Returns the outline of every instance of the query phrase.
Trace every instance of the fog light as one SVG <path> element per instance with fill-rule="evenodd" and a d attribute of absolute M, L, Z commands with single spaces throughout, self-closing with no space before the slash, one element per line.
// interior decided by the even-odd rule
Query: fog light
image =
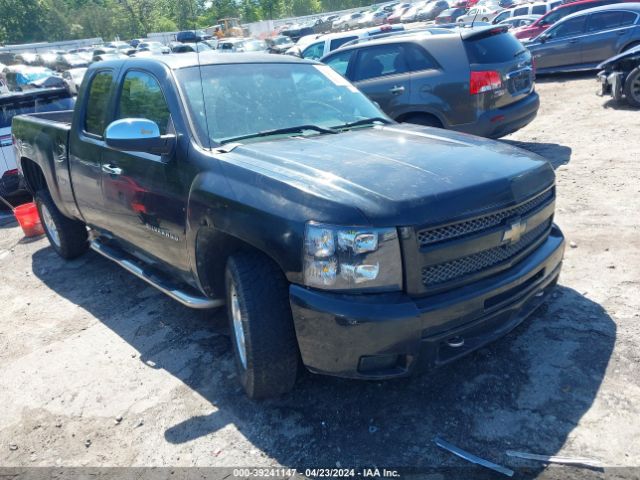
<path fill-rule="evenodd" d="M 374 356 L 364 356 L 360 358 L 358 369 L 359 373 L 373 373 L 377 371 L 381 371 L 393 369 L 399 366 L 401 361 L 402 355 L 376 355 Z"/>

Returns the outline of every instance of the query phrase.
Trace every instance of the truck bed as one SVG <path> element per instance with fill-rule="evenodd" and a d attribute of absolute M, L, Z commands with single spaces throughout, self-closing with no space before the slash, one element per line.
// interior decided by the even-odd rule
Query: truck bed
<path fill-rule="evenodd" d="M 36 120 L 43 121 L 47 123 L 53 123 L 62 124 L 66 125 L 70 127 L 72 119 L 73 114 L 73 110 L 67 110 L 65 111 L 58 111 L 50 112 L 36 113 L 21 115 L 21 117 L 25 117 Z"/>

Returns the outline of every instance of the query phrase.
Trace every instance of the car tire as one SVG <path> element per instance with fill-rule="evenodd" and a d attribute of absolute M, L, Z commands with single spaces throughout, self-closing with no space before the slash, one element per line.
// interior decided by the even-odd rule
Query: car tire
<path fill-rule="evenodd" d="M 36 192 L 35 196 L 35 200 L 39 216 L 46 235 L 53 249 L 63 258 L 69 260 L 77 257 L 83 254 L 87 251 L 89 246 L 88 239 L 88 233 L 85 224 L 79 221 L 68 218 L 61 213 L 53 201 L 49 192 L 43 189 Z"/>
<path fill-rule="evenodd" d="M 443 124 L 438 118 L 433 115 L 429 114 L 414 114 L 409 116 L 402 120 L 403 123 L 408 123 L 426 126 L 439 128 L 443 128 Z"/>
<path fill-rule="evenodd" d="M 623 89 L 627 102 L 632 106 L 640 108 L 640 67 L 636 67 L 635 69 L 630 72 L 627 76 Z"/>
<path fill-rule="evenodd" d="M 229 257 L 225 274 L 227 309 L 235 362 L 241 383 L 248 397 L 255 399 L 276 397 L 288 392 L 294 387 L 300 365 L 300 356 L 290 307 L 288 282 L 279 267 L 269 258 L 257 252 L 242 252 Z"/>
<path fill-rule="evenodd" d="M 481 21 L 488 23 L 489 21 L 490 20 L 486 17 L 483 17 Z"/>

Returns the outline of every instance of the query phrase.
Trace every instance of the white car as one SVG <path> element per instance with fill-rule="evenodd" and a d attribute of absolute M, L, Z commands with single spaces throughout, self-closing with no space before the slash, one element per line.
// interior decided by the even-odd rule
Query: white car
<path fill-rule="evenodd" d="M 77 94 L 79 88 L 86 72 L 88 68 L 75 68 L 64 71 L 62 74 L 62 78 L 66 81 L 70 88 L 73 94 Z"/>
<path fill-rule="evenodd" d="M 472 7 L 466 14 L 461 16 L 456 19 L 457 22 L 462 23 L 470 23 L 475 21 L 490 22 L 500 13 L 503 9 L 499 7 L 494 7 L 481 6 L 479 7 Z"/>
<path fill-rule="evenodd" d="M 509 18 L 527 15 L 543 15 L 560 5 L 563 4 L 563 0 L 554 0 L 554 1 L 523 4 L 517 5 L 511 8 L 503 10 L 496 16 L 494 18 L 491 23 L 496 24 L 500 23 Z"/>
<path fill-rule="evenodd" d="M 307 59 L 318 60 L 330 52 L 351 41 L 376 35 L 396 31 L 404 30 L 404 25 L 385 25 L 364 29 L 353 30 L 346 32 L 335 33 L 319 36 L 316 41 L 299 50 L 295 54 Z"/>
<path fill-rule="evenodd" d="M 512 17 L 502 21 L 497 25 L 506 25 L 510 28 L 517 28 L 522 26 L 526 26 L 531 24 L 541 17 L 541 15 L 526 15 L 522 16 Z"/>

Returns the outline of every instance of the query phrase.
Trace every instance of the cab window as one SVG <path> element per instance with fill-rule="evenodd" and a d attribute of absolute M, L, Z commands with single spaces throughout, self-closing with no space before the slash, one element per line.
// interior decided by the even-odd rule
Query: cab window
<path fill-rule="evenodd" d="M 118 105 L 118 111 L 117 118 L 144 118 L 154 121 L 159 127 L 161 134 L 166 134 L 169 122 L 170 115 L 168 107 L 160 86 L 155 78 L 150 74 L 138 71 L 131 71 L 126 74 L 124 79 Z"/>
<path fill-rule="evenodd" d="M 89 87 L 84 126 L 84 131 L 88 133 L 102 137 L 106 126 L 106 115 L 108 107 L 110 95 L 110 90 L 113 78 L 113 73 L 109 71 L 104 71 L 96 74 L 92 80 Z"/>

